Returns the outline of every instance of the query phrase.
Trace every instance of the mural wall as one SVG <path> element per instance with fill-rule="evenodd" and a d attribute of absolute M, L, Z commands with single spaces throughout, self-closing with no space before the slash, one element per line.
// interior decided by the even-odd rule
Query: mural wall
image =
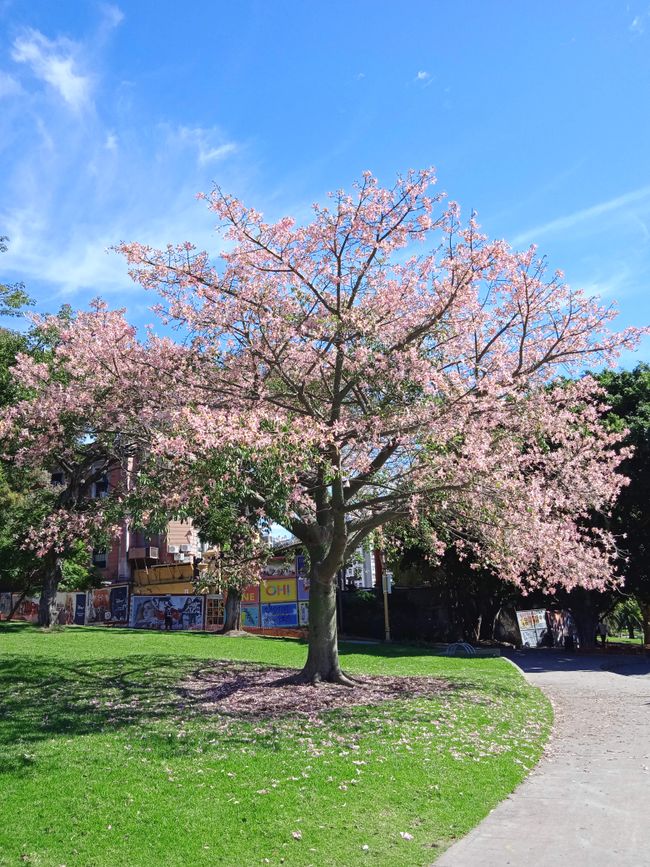
<path fill-rule="evenodd" d="M 19 604 L 13 616 L 13 620 L 26 622 L 37 623 L 38 621 L 39 601 L 38 597 L 26 597 Z M 12 604 L 16 604 L 20 594 L 14 593 L 12 596 Z"/>
<path fill-rule="evenodd" d="M 128 605 L 129 595 L 129 588 L 126 584 L 91 590 L 87 595 L 86 622 L 90 625 L 127 625 L 129 609 Z"/>
<path fill-rule="evenodd" d="M 187 630 L 203 630 L 204 614 L 204 596 L 194 596 L 163 595 L 155 596 L 147 596 L 132 596 L 131 601 L 130 625 L 135 628 L 155 629 L 172 631 Z"/>
<path fill-rule="evenodd" d="M 224 620 L 224 595 L 213 594 L 197 596 L 177 593 L 155 593 L 153 586 L 137 586 L 135 595 L 130 594 L 129 585 L 125 583 L 92 590 L 87 592 L 57 593 L 57 622 L 62 625 L 116 625 L 159 630 L 221 630 Z M 309 618 L 309 584 L 305 572 L 305 558 L 300 555 L 294 559 L 278 558 L 272 560 L 265 566 L 260 584 L 245 588 L 242 595 L 242 626 L 254 628 L 294 628 L 307 626 Z M 21 603 L 14 616 L 16 620 L 38 622 L 38 598 L 26 598 Z M 0 598 L 0 619 L 5 619 L 20 594 L 1 593 Z"/>
<path fill-rule="evenodd" d="M 84 625 L 86 612 L 86 592 L 59 592 L 56 596 L 56 605 L 57 613 L 56 622 L 60 625 Z"/>
<path fill-rule="evenodd" d="M 0 620 L 6 620 L 11 612 L 12 604 L 12 594 L 8 592 L 0 592 Z"/>
<path fill-rule="evenodd" d="M 294 559 L 278 558 L 270 561 L 263 569 L 261 584 L 246 587 L 242 596 L 242 626 L 254 628 L 294 628 L 307 625 L 308 615 L 309 583 L 304 573 L 305 559 L 300 555 Z"/>

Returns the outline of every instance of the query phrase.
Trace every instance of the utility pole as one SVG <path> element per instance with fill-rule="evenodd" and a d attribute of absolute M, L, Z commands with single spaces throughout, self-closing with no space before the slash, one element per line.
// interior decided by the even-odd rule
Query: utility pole
<path fill-rule="evenodd" d="M 388 596 L 392 589 L 391 585 L 392 574 L 385 569 L 381 552 L 377 553 L 381 568 L 382 593 L 383 597 L 384 619 L 385 641 L 389 642 L 391 641 Z"/>

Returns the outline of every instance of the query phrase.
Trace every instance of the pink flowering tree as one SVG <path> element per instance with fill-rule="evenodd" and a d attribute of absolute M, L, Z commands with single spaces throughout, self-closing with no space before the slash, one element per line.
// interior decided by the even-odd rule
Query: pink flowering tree
<path fill-rule="evenodd" d="M 635 344 L 636 331 L 611 332 L 615 311 L 563 283 L 560 273 L 548 274 L 534 247 L 520 253 L 481 235 L 474 220 L 463 226 L 456 206 L 426 192 L 435 180 L 431 171 L 409 173 L 385 190 L 367 173 L 351 194 L 334 193 L 327 207 L 315 205 L 312 223 L 300 226 L 288 217 L 272 224 L 218 188 L 205 200 L 224 228 L 227 243 L 217 262 L 187 243 L 158 250 L 137 243 L 120 245 L 136 281 L 160 293 L 163 318 L 189 331 L 196 368 L 184 394 L 193 411 L 185 423 L 195 446 L 264 448 L 281 441 L 296 458 L 281 469 L 291 489 L 289 528 L 308 550 L 310 567 L 310 626 L 308 658 L 300 679 L 347 682 L 336 652 L 335 573 L 367 537 L 391 521 L 425 525 L 432 547 L 441 550 L 451 541 L 509 581 L 522 585 L 601 587 L 611 579 L 616 540 L 590 522 L 590 515 L 609 509 L 621 485 L 616 439 L 600 425 L 600 392 L 589 377 L 556 389 L 547 387 L 555 378 L 613 359 L 620 348 Z"/>
<path fill-rule="evenodd" d="M 190 331 L 195 368 L 184 395 L 194 410 L 184 421 L 194 446 L 264 448 L 281 441 L 296 458 L 281 470 L 291 489 L 289 528 L 308 550 L 310 566 L 310 652 L 301 679 L 346 682 L 337 654 L 334 580 L 338 569 L 369 535 L 388 523 L 403 522 L 425 526 L 434 551 L 452 542 L 509 581 L 525 585 L 601 587 L 611 579 L 616 540 L 590 522 L 590 516 L 611 506 L 621 485 L 616 439 L 600 425 L 600 392 L 589 377 L 559 388 L 547 388 L 555 378 L 613 359 L 620 348 L 635 344 L 636 331 L 611 332 L 615 310 L 565 285 L 559 273 L 549 275 L 533 247 L 521 254 L 480 234 L 474 220 L 463 226 L 456 206 L 426 194 L 434 179 L 429 170 L 400 177 L 392 189 L 382 189 L 368 173 L 350 195 L 337 191 L 326 208 L 315 204 L 313 222 L 299 227 L 289 217 L 272 224 L 217 188 L 206 200 L 225 228 L 228 245 L 217 263 L 188 243 L 157 250 L 136 243 L 120 245 L 137 282 L 160 293 L 162 317 Z"/>
<path fill-rule="evenodd" d="M 91 311 L 71 317 L 46 317 L 35 322 L 51 349 L 43 354 L 43 361 L 23 353 L 12 371 L 25 396 L 0 412 L 0 439 L 5 455 L 19 465 L 30 469 L 43 487 L 50 487 L 49 508 L 35 513 L 32 525 L 24 529 L 24 545 L 37 555 L 43 576 L 39 621 L 49 627 L 56 613 L 55 603 L 63 559 L 82 545 L 106 544 L 118 531 L 118 523 L 135 488 L 134 459 L 152 444 L 152 418 L 161 428 L 161 416 L 156 411 L 161 350 L 154 340 L 146 350 L 120 312 L 111 312 L 98 302 Z M 166 347 L 163 354 L 177 370 L 173 349 Z M 147 362 L 157 359 L 155 371 Z"/>

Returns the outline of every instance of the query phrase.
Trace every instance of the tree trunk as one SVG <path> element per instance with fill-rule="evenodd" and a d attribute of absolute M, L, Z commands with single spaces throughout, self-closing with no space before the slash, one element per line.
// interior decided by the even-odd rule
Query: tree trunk
<path fill-rule="evenodd" d="M 27 595 L 28 589 L 22 591 L 19 596 L 17 600 L 12 607 L 8 616 L 7 617 L 7 621 L 11 621 L 14 615 L 21 603 Z"/>
<path fill-rule="evenodd" d="M 643 638 L 644 646 L 650 645 L 650 602 L 638 600 L 641 611 L 642 617 Z"/>
<path fill-rule="evenodd" d="M 227 592 L 224 615 L 224 623 L 220 634 L 225 634 L 231 632 L 241 630 L 241 609 L 242 593 L 241 589 L 229 587 Z"/>
<path fill-rule="evenodd" d="M 49 628 L 56 620 L 57 615 L 56 604 L 56 596 L 61 576 L 61 561 L 58 556 L 53 555 L 47 559 L 43 581 L 42 590 L 39 603 L 39 626 Z"/>
<path fill-rule="evenodd" d="M 331 682 L 351 686 L 355 685 L 354 681 L 345 675 L 341 670 L 338 653 L 336 609 L 336 574 L 326 575 L 312 567 L 309 576 L 309 624 L 308 655 L 306 663 L 296 681 L 303 683 Z"/>
<path fill-rule="evenodd" d="M 587 590 L 583 588 L 577 588 L 569 595 L 569 606 L 575 621 L 582 650 L 590 650 L 596 648 L 596 630 L 599 620 L 608 608 L 608 600 L 606 596 L 596 591 Z"/>

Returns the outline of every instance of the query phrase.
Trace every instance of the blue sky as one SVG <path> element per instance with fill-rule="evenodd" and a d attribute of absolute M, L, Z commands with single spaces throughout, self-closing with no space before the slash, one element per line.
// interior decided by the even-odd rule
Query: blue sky
<path fill-rule="evenodd" d="M 622 324 L 647 325 L 650 315 L 650 0 L 525 0 L 390 1 L 386 0 L 236 2 L 124 0 L 118 5 L 87 0 L 0 0 L 0 234 L 10 235 L 10 250 L 0 258 L 0 279 L 25 281 L 43 311 L 67 302 L 78 308 L 99 293 L 114 305 L 124 305 L 139 323 L 152 320 L 151 299 L 130 283 L 122 261 L 105 249 L 121 239 L 161 244 L 188 239 L 215 250 L 211 215 L 194 195 L 216 182 L 273 218 L 288 212 L 305 219 L 311 203 L 370 169 L 387 183 L 408 167 L 437 166 L 440 188 L 461 204 L 466 215 L 474 207 L 485 232 L 522 247 L 534 241 L 570 282 L 619 302 Z M 650 339 L 624 363 L 650 358 Z"/>

